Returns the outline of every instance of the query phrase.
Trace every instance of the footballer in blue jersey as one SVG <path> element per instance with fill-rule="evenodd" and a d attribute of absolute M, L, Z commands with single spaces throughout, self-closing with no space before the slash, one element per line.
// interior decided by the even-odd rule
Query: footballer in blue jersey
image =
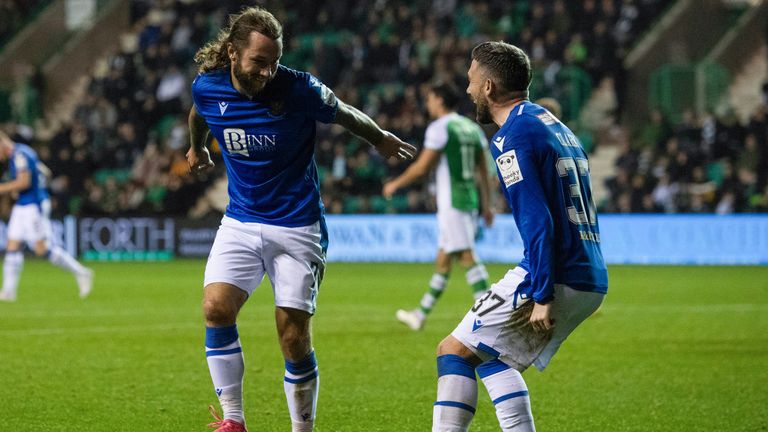
<path fill-rule="evenodd" d="M 47 170 L 39 161 L 36 152 L 27 145 L 13 142 L 8 135 L 0 130 L 0 162 L 8 161 L 9 181 L 0 183 L 0 194 L 17 194 L 8 225 L 6 252 L 3 267 L 3 281 L 0 301 L 16 301 L 18 284 L 24 261 L 23 248 L 26 243 L 38 256 L 46 257 L 49 261 L 74 275 L 77 282 L 81 298 L 88 296 L 92 290 L 93 272 L 79 263 L 65 250 L 51 242 L 52 232 L 49 218 L 50 203 L 45 185 L 45 176 L 43 172 Z"/>
<path fill-rule="evenodd" d="M 282 26 L 271 13 L 261 7 L 250 7 L 230 17 L 229 26 L 220 33 L 218 38 L 198 51 L 195 57 L 200 71 L 192 86 L 193 105 L 189 117 L 191 147 L 186 156 L 194 175 L 213 167 L 206 144 L 209 134 L 219 142 L 227 174 L 229 202 L 206 264 L 203 307 L 206 323 L 206 356 L 215 391 L 223 411 L 223 417 L 214 412 L 216 431 L 246 431 L 242 395 L 244 363 L 236 323 L 240 309 L 266 275 L 273 286 L 277 330 L 285 364 L 284 385 L 293 431 L 311 431 L 314 426 L 319 380 L 319 371 L 311 339 L 310 322 L 316 306 L 316 298 L 325 267 L 326 233 L 316 165 L 314 158 L 316 122 L 339 124 L 371 143 L 385 157 L 412 158 L 416 148 L 380 128 L 367 115 L 341 101 L 320 80 L 308 73 L 287 68 L 279 64 L 282 53 Z"/>
<path fill-rule="evenodd" d="M 607 271 L 601 252 L 599 227 L 591 190 L 588 159 L 578 139 L 553 113 L 527 99 L 531 76 L 530 61 L 521 49 L 503 42 L 485 42 L 473 48 L 467 92 L 476 104 L 476 119 L 481 124 L 495 123 L 500 128 L 489 144 L 500 182 L 524 244 L 524 259 L 475 303 L 459 325 L 438 347 L 438 390 L 433 412 L 433 431 L 466 431 L 471 422 L 477 402 L 476 374 L 482 379 L 494 404 L 502 431 L 535 431 L 527 388 L 521 373 L 531 365 L 542 371 L 569 334 L 599 307 L 607 291 Z"/>

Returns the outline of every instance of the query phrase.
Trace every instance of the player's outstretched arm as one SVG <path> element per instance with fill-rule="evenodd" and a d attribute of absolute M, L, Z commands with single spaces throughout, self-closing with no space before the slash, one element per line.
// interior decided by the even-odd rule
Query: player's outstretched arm
<path fill-rule="evenodd" d="M 382 130 L 370 117 L 358 109 L 339 100 L 335 123 L 344 127 L 354 134 L 364 139 L 373 145 L 381 155 L 387 158 L 396 157 L 403 160 L 412 159 L 416 152 L 416 148 L 410 144 L 406 143 L 390 132 Z"/>
<path fill-rule="evenodd" d="M 397 190 L 407 186 L 416 180 L 427 174 L 438 162 L 442 152 L 430 149 L 423 149 L 416 161 L 412 164 L 398 177 L 384 184 L 382 194 L 386 199 L 390 199 Z"/>
<path fill-rule="evenodd" d="M 210 132 L 204 118 L 197 113 L 196 109 L 193 104 L 188 119 L 190 142 L 190 148 L 186 155 L 190 170 L 193 175 L 199 175 L 213 168 L 214 164 L 211 159 L 209 152 L 206 146 L 206 142 Z"/>

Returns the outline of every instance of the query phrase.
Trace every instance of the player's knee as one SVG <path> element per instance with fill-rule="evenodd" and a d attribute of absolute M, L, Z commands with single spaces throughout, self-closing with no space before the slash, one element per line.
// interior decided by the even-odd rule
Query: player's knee
<path fill-rule="evenodd" d="M 474 252 L 471 250 L 465 250 L 461 251 L 458 257 L 458 260 L 461 266 L 465 269 L 469 269 L 475 266 L 477 262 Z"/>
<path fill-rule="evenodd" d="M 439 343 L 437 349 L 437 356 L 448 355 L 448 354 L 459 355 L 461 356 L 465 351 L 469 351 L 461 343 L 452 336 L 448 336 Z"/>
<path fill-rule="evenodd" d="M 203 309 L 205 318 L 208 323 L 218 326 L 225 326 L 234 324 L 235 320 L 236 320 L 237 310 L 234 306 L 226 302 L 215 299 L 206 298 L 203 303 Z"/>
<path fill-rule="evenodd" d="M 39 257 L 43 257 L 48 255 L 49 253 L 49 249 L 44 245 L 36 245 L 34 248 L 34 253 Z"/>
<path fill-rule="evenodd" d="M 7 242 L 6 247 L 6 252 L 17 252 L 21 250 L 22 246 L 21 242 L 14 240 L 10 240 L 10 238 Z"/>

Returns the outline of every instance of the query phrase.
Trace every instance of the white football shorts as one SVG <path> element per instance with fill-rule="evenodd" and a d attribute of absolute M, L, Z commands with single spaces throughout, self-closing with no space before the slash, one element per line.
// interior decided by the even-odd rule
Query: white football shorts
<path fill-rule="evenodd" d="M 325 253 L 323 245 L 327 238 L 324 223 L 318 222 L 312 225 L 301 227 L 284 227 L 259 223 L 246 223 L 224 216 L 215 238 L 207 263 L 205 271 L 204 286 L 218 281 L 236 286 L 251 295 L 267 274 L 271 282 L 276 306 L 298 309 L 313 314 L 316 308 L 316 298 L 325 268 Z"/>
<path fill-rule="evenodd" d="M 555 328 L 548 332 L 536 332 L 529 321 L 535 301 L 517 292 L 518 286 L 523 282 L 527 272 L 519 267 L 508 271 L 500 281 L 492 285 L 488 292 L 477 301 L 454 331 L 451 334 L 484 361 L 496 358 L 521 372 L 532 364 L 540 371 L 546 367 L 563 342 L 577 326 L 592 314 L 602 303 L 605 294 L 575 290 L 563 284 L 555 284 L 555 291 L 551 311 L 551 317 L 555 322 Z"/>
<path fill-rule="evenodd" d="M 12 209 L 8 225 L 7 239 L 18 241 L 25 243 L 32 249 L 35 243 L 40 240 L 49 241 L 52 237 L 52 229 L 50 221 L 47 216 L 50 212 L 50 202 L 46 200 L 41 205 L 35 204 L 29 204 L 23 205 L 15 204 Z"/>
<path fill-rule="evenodd" d="M 454 208 L 440 209 L 437 213 L 439 235 L 438 246 L 446 253 L 451 253 L 475 248 L 475 238 L 477 233 L 478 221 L 476 212 L 466 212 L 458 210 Z"/>

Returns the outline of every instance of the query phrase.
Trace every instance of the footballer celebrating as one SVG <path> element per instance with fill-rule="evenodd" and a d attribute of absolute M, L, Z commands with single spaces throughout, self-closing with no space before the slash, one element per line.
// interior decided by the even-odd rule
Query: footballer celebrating
<path fill-rule="evenodd" d="M 316 299 L 325 268 L 325 252 L 328 244 L 314 156 L 316 122 L 337 123 L 371 143 L 386 158 L 412 159 L 415 148 L 377 126 L 370 117 L 336 98 L 333 92 L 311 74 L 279 65 L 283 47 L 282 26 L 270 12 L 258 7 L 250 7 L 230 17 L 229 27 L 220 32 L 218 38 L 198 51 L 195 57 L 200 72 L 192 85 L 193 106 L 189 116 L 191 148 L 186 155 L 191 171 L 197 175 L 213 166 L 205 143 L 209 132 L 220 143 L 228 178 L 229 202 L 210 253 L 205 271 L 203 308 L 206 324 L 206 355 L 214 387 L 223 411 L 223 418 L 210 425 L 220 432 L 246 431 L 242 397 L 244 361 L 236 324 L 238 312 L 266 274 L 273 285 L 277 332 L 285 363 L 284 387 L 293 431 L 312 431 L 314 424 L 319 381 L 319 369 L 312 343 L 310 322 L 316 307 Z"/>
<path fill-rule="evenodd" d="M 530 60 L 521 49 L 503 42 L 485 42 L 473 48 L 467 92 L 476 104 L 477 121 L 483 124 L 494 123 L 500 127 L 489 145 L 506 198 L 524 243 L 524 259 L 476 302 L 459 325 L 438 347 L 438 389 L 433 411 L 433 431 L 466 431 L 473 417 L 477 402 L 476 374 L 481 378 L 494 404 L 502 431 L 535 431 L 527 388 L 521 373 L 531 365 L 542 371 L 568 335 L 599 307 L 607 291 L 607 272 L 601 252 L 598 222 L 592 197 L 587 156 L 575 135 L 550 112 L 528 100 L 528 88 L 531 78 Z"/>

